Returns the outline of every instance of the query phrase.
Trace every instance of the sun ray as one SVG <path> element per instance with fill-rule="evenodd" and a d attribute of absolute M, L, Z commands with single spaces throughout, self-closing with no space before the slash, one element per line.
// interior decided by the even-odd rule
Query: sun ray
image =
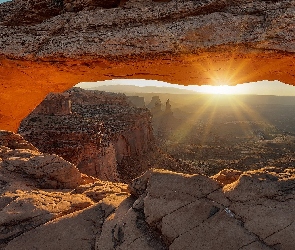
<path fill-rule="evenodd" d="M 217 103 L 218 102 L 214 102 L 214 104 L 212 108 L 211 106 L 212 111 L 211 112 L 204 131 L 201 138 L 201 143 L 203 146 L 208 138 L 208 136 L 211 131 L 212 126 L 214 122 L 214 118 L 216 113 Z M 212 100 L 211 101 L 212 103 Z"/>
<path fill-rule="evenodd" d="M 269 124 L 270 123 L 266 118 L 261 116 L 261 115 L 248 105 L 241 101 L 236 98 L 236 103 L 240 109 L 244 111 L 245 113 L 249 115 L 249 117 Z"/>
<path fill-rule="evenodd" d="M 194 125 L 206 111 L 208 111 L 212 102 L 212 100 L 211 99 L 207 99 L 205 103 L 201 106 L 201 108 L 195 111 L 190 118 L 186 123 L 182 123 L 179 127 L 175 128 L 177 129 L 175 130 L 182 131 L 182 137 L 184 138 L 189 135 L 194 128 Z"/>
<path fill-rule="evenodd" d="M 241 130 L 245 136 L 247 135 L 251 128 L 248 122 L 247 121 L 248 119 L 246 118 L 244 113 L 243 110 L 240 109 L 238 104 L 240 101 L 239 102 L 238 98 L 233 97 L 231 104 L 232 109 L 237 120 L 237 121 L 241 122 L 245 122 L 243 123 L 238 123 L 239 126 Z"/>

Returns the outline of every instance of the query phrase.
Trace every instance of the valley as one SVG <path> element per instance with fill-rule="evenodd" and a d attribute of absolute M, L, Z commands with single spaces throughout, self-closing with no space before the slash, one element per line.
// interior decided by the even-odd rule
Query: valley
<path fill-rule="evenodd" d="M 188 104 L 184 101 L 188 99 L 185 95 L 181 95 L 177 98 L 182 101 L 180 102 L 173 96 L 168 96 L 172 107 L 170 116 L 165 115 L 163 110 L 162 116 L 158 114 L 153 120 L 154 126 L 158 129 L 154 130 L 163 151 L 187 166 L 186 169 L 194 169 L 208 175 L 213 175 L 225 168 L 231 168 L 243 171 L 253 169 L 257 169 L 264 166 L 279 166 L 294 167 L 295 118 L 295 98 L 275 97 L 271 97 L 267 98 L 263 96 L 251 96 L 245 97 L 241 96 L 206 96 L 206 101 L 202 100 L 200 96 L 195 97 L 195 101 Z"/>

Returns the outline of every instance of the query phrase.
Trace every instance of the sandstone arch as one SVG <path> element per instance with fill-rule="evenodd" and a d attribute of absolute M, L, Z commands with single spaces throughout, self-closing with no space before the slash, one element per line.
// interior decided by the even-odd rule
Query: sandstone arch
<path fill-rule="evenodd" d="M 44 13 L 36 7 L 33 17 L 28 10 L 24 21 L 18 12 L 24 1 L 15 1 L 0 5 L 0 128 L 16 131 L 19 123 L 49 92 L 63 91 L 82 81 L 94 81 L 117 78 L 138 78 L 162 80 L 172 83 L 191 84 L 233 84 L 262 80 L 279 80 L 285 83 L 295 85 L 295 59 L 294 0 L 280 1 L 250 1 L 246 0 L 234 1 L 219 1 L 215 0 L 205 1 L 186 1 L 174 0 L 160 3 L 154 1 L 130 0 L 116 8 L 108 9 L 98 8 L 84 9 L 78 12 L 51 13 L 49 9 L 45 20 L 39 20 L 36 24 L 36 15 Z"/>

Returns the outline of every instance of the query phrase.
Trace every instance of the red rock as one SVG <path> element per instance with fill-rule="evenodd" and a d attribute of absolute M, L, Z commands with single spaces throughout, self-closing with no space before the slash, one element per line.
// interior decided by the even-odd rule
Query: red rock
<path fill-rule="evenodd" d="M 242 171 L 240 171 L 232 169 L 223 169 L 217 174 L 213 176 L 212 175 L 212 180 L 213 179 L 219 182 L 224 185 L 226 185 L 235 182 L 239 178 L 242 173 Z"/>
<path fill-rule="evenodd" d="M 294 85 L 294 1 L 183 1 L 156 2 L 150 1 L 129 1 L 118 8 L 103 10 L 99 8 L 60 14 L 60 6 L 47 6 L 48 1 L 15 1 L 0 5 L 0 102 L 1 106 L 0 117 L 1 129 L 16 130 L 20 122 L 49 92 L 65 90 L 81 81 L 91 81 L 118 78 L 148 78 L 186 84 L 233 84 L 261 80 L 279 80 Z M 38 186 L 43 182 L 51 187 L 77 185 L 83 178 L 72 164 L 57 164 L 51 173 L 46 166 L 32 166 L 32 159 L 41 158 L 41 153 L 17 136 L 17 142 L 6 138 L 1 146 L 1 191 L 1 246 L 11 249 L 56 248 L 61 245 L 63 249 L 117 248 L 126 249 L 239 249 L 294 249 L 294 169 L 279 169 L 269 168 L 243 173 L 237 181 L 215 190 L 219 183 L 209 178 L 153 171 L 135 182 L 140 186 L 135 203 L 125 194 L 112 194 L 87 210 L 82 209 L 92 203 L 86 198 L 79 195 L 78 202 L 71 203 L 72 194 L 39 191 Z M 69 212 L 74 203 L 82 210 L 48 223 L 58 213 Z M 73 183 L 67 183 L 64 177 L 57 176 L 58 170 L 64 175 L 63 169 L 73 173 Z M 42 197 L 47 197 L 49 192 L 54 196 L 44 202 Z M 56 205 L 59 209 L 53 209 L 51 204 Z M 58 163 L 64 161 L 53 157 Z M 177 195 L 173 196 L 171 191 L 176 191 Z M 170 210 L 167 215 L 163 208 Z"/>
<path fill-rule="evenodd" d="M 42 103 L 35 108 L 34 112 L 39 114 L 46 115 L 70 115 L 71 113 L 71 103 L 70 98 L 68 94 L 62 94 L 54 93 L 56 94 L 50 93 Z"/>
<path fill-rule="evenodd" d="M 0 164 L 0 228 L 6 228 L 0 231 L 0 247 L 6 249 L 87 249 L 91 248 L 102 249 L 177 249 L 227 249 L 231 250 L 242 249 L 277 249 L 292 250 L 294 245 L 294 195 L 295 173 L 293 168 L 266 168 L 242 173 L 238 180 L 223 187 L 219 182 L 202 175 L 186 175 L 165 170 L 151 170 L 134 180 L 129 189 L 132 195 L 128 194 L 126 184 L 113 183 L 92 179 L 92 182 L 68 190 L 52 189 L 40 190 L 36 174 L 28 176 L 16 168 L 8 167 L 4 162 L 8 159 L 17 160 L 23 157 L 28 159 L 40 156 L 40 152 L 27 149 L 11 149 L 1 145 Z M 39 174 L 48 175 L 45 169 L 37 161 L 35 167 Z M 52 177 L 64 168 L 61 164 L 58 168 L 53 168 L 51 173 Z M 10 138 L 20 140 L 20 136 L 10 134 Z M 8 133 L 1 132 L 7 141 Z"/>
<path fill-rule="evenodd" d="M 293 63 L 294 57 L 294 21 L 293 0 L 279 1 L 256 1 L 252 4 L 248 1 L 172 1 L 165 2 L 151 1 L 128 1 L 117 8 L 107 9 L 88 7 L 84 9 L 80 5 L 92 5 L 93 1 L 79 1 L 71 2 L 79 12 L 68 12 L 49 1 L 16 1 L 0 4 L 0 52 L 0 98 L 1 102 L 0 121 L 1 128 L 16 131 L 20 121 L 50 92 L 63 91 L 82 81 L 93 81 L 117 78 L 137 78 L 161 80 L 173 83 L 190 84 L 223 84 L 234 85 L 240 83 L 262 80 L 278 80 L 293 85 L 295 78 Z M 7 26 L 10 22 L 14 26 Z"/>
<path fill-rule="evenodd" d="M 151 119 L 151 115 L 149 111 L 145 109 L 136 108 L 130 105 L 128 100 L 125 95 L 95 91 L 89 91 L 76 88 L 74 88 L 62 94 L 50 94 L 21 124 L 19 131 L 24 137 L 35 145 L 43 152 L 57 154 L 67 160 L 76 165 L 81 172 L 104 180 L 113 181 L 126 180 L 125 176 L 119 175 L 120 170 L 118 167 L 125 159 L 133 157 L 141 157 L 147 152 L 152 150 L 155 143 L 152 130 Z M 132 164 L 127 167 L 133 168 Z"/>
<path fill-rule="evenodd" d="M 118 183 L 114 184 L 97 180 L 81 174 L 76 167 L 57 156 L 42 154 L 27 142 L 19 135 L 5 131 L 0 131 L 0 248 L 5 250 L 8 243 L 24 233 L 33 231 L 41 225 L 47 228 L 48 221 L 54 223 L 60 219 L 68 216 L 76 221 L 81 223 L 80 227 L 88 226 L 86 232 L 93 232 L 92 223 L 93 218 L 89 219 L 92 215 L 100 217 L 104 222 L 104 216 L 108 216 L 113 210 L 115 205 L 119 203 L 128 196 L 127 189 L 127 185 Z M 44 244 L 42 248 L 51 243 L 60 244 L 55 240 L 60 236 L 65 241 L 65 235 L 59 231 L 53 231 L 58 233 L 59 236 L 52 239 L 52 242 L 46 242 L 49 238 L 50 233 L 43 234 L 42 239 Z M 81 246 L 76 242 L 68 240 L 64 246 L 70 245 L 70 248 Z M 82 236 L 81 231 L 85 232 L 85 228 L 75 232 L 79 237 L 79 241 L 89 244 L 81 239 Z M 73 238 L 75 226 L 72 223 L 72 232 L 67 227 L 67 231 Z M 101 202 L 101 210 L 91 206 L 97 202 Z M 16 248 L 26 249 L 30 248 L 22 242 L 20 247 Z M 64 231 L 68 224 L 64 219 L 62 225 Z M 80 213 L 85 215 L 82 220 L 76 213 Z M 90 213 L 83 210 L 90 207 Z M 93 239 L 95 241 L 95 235 L 92 235 Z M 70 223 L 74 222 L 70 219 Z M 105 202 L 100 201 L 105 199 Z"/>
<path fill-rule="evenodd" d="M 2 160 L 0 164 L 2 169 L 11 173 L 16 173 L 27 177 L 36 183 L 39 187 L 48 188 L 73 188 L 85 183 L 82 175 L 74 165 L 55 155 L 49 155 L 43 154 L 36 150 L 32 145 L 27 142 L 19 135 L 13 133 L 2 131 L 0 134 L 0 146 L 2 143 L 0 154 Z M 15 144 L 11 142 L 15 140 Z"/>
<path fill-rule="evenodd" d="M 9 148 L 10 149 L 26 149 L 36 151 L 38 151 L 39 150 L 32 145 L 32 144 L 27 141 L 21 136 L 12 132 L 8 131 L 0 130 L 0 146 Z"/>

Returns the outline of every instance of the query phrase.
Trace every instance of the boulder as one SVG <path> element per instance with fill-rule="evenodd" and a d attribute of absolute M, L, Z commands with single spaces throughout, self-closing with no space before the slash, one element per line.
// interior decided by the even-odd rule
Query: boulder
<path fill-rule="evenodd" d="M 54 249 L 89 249 L 89 246 L 94 246 L 96 234 L 100 231 L 99 223 L 103 223 L 105 218 L 125 199 L 129 196 L 126 184 L 106 182 L 81 174 L 77 168 L 72 164 L 55 155 L 43 154 L 19 135 L 6 131 L 0 131 L 0 249 L 32 249 L 37 241 L 25 240 L 25 235 L 36 234 L 41 243 L 37 249 L 46 249 L 50 246 Z M 94 222 L 95 216 L 102 222 Z M 100 209 L 94 206 L 99 203 Z M 89 241 L 84 240 L 89 236 Z M 42 233 L 38 233 L 39 227 Z M 56 223 L 61 220 L 61 224 Z M 61 248 L 57 247 L 60 243 Z"/>
<path fill-rule="evenodd" d="M 224 169 L 215 175 L 211 178 L 219 182 L 223 185 L 226 185 L 236 181 L 242 173 L 242 171 L 231 169 Z"/>

